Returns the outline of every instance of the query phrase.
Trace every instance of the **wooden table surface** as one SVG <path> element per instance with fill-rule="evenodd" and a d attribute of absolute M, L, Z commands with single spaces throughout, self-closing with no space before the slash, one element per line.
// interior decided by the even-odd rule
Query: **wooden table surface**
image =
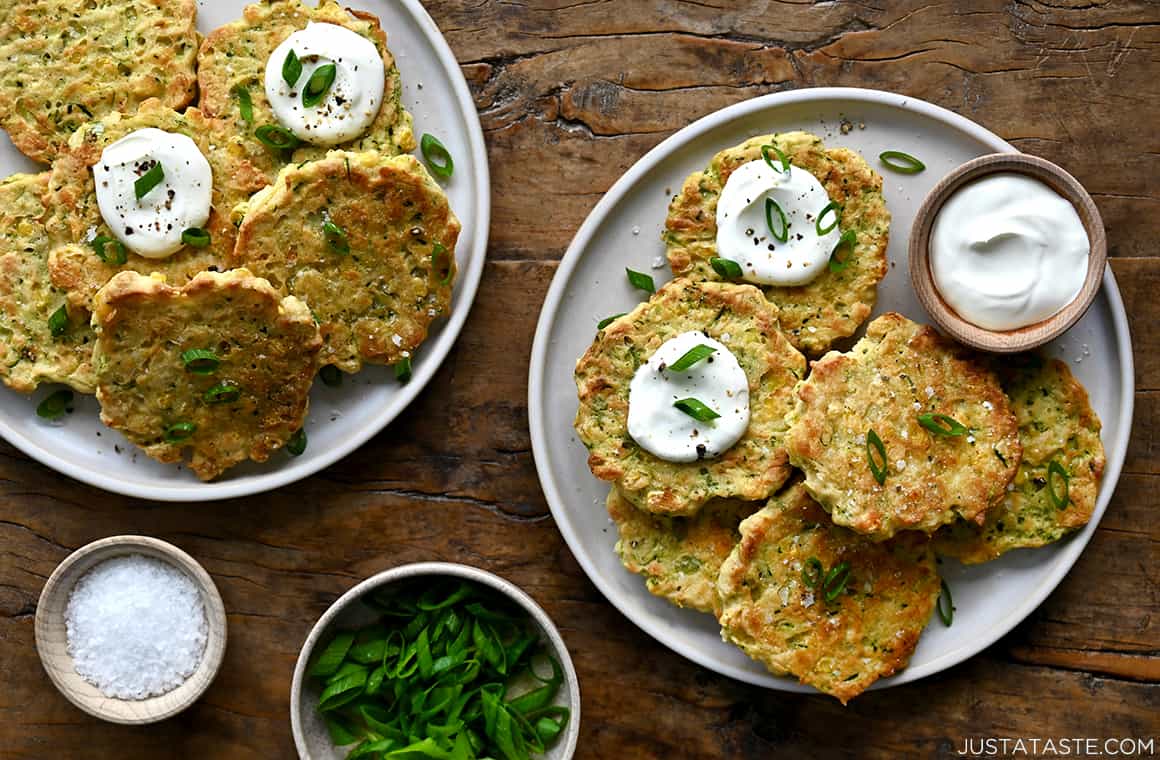
<path fill-rule="evenodd" d="M 1160 330 L 1160 6 L 1149 1 L 1031 0 L 938 3 L 790 1 L 439 0 L 428 4 L 472 88 L 486 134 L 493 177 L 491 243 L 479 296 L 458 345 L 430 385 L 403 416 L 346 460 L 295 486 L 250 499 L 200 505 L 158 505 L 112 495 L 75 483 L 0 442 L 0 756 L 19 758 L 292 758 L 288 713 L 289 678 L 301 643 L 320 612 L 358 579 L 400 563 L 435 559 L 470 563 L 495 571 L 528 589 L 559 623 L 583 682 L 581 757 L 714 757 L 955 756 L 965 737 L 1160 737 L 1160 560 Z M 1070 574 L 1044 604 L 1012 633 L 970 661 L 918 683 L 863 695 L 845 709 L 831 699 L 750 688 L 695 666 L 645 636 L 608 604 L 585 576 L 559 536 L 538 485 L 527 430 L 526 374 L 535 321 L 558 260 L 585 215 L 620 174 L 664 137 L 710 111 L 762 94 L 817 85 L 866 86 L 924 98 L 973 119 L 1020 147 L 1064 165 L 1090 189 L 1106 221 L 1113 267 L 1131 320 L 1136 362 L 1136 421 L 1124 473 L 1099 529 Z M 200 560 L 217 581 L 229 614 L 230 642 L 222 672 L 199 704 L 173 720 L 137 729 L 103 724 L 72 707 L 43 676 L 33 642 L 33 617 L 41 584 L 67 553 L 91 540 L 118 533 L 144 533 L 175 542 Z"/>

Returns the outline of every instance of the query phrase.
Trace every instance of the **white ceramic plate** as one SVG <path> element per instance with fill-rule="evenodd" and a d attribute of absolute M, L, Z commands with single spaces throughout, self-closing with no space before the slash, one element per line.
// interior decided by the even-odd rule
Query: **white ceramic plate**
<path fill-rule="evenodd" d="M 78 396 L 75 412 L 60 423 L 48 423 L 34 415 L 37 403 L 56 388 L 44 386 L 30 397 L 0 387 L 0 435 L 30 456 L 71 477 L 114 492 L 162 501 L 204 501 L 243 496 L 270 490 L 309 476 L 350 453 L 392 421 L 423 389 L 446 356 L 465 322 L 482 275 L 490 217 L 490 191 L 486 150 L 474 102 L 454 57 L 435 24 L 417 0 L 351 0 L 350 5 L 379 15 L 402 75 L 404 104 L 414 117 L 416 137 L 427 131 L 439 137 L 456 160 L 453 179 L 443 184 L 462 226 L 457 252 L 458 272 L 449 320 L 436 322 L 427 341 L 416 354 L 411 382 L 398 385 L 390 368 L 372 367 L 354 376 L 347 375 L 338 389 L 315 382 L 307 425 L 308 450 L 297 459 L 278 452 L 265 464 L 246 463 L 231 470 L 218 481 L 204 485 L 186 468 L 160 464 L 142 454 L 122 436 L 100 424 L 96 399 Z M 204 34 L 241 16 L 245 0 L 198 0 L 198 29 Z M 42 168 L 21 155 L 0 131 L 0 177 L 19 171 L 38 171 Z"/>
<path fill-rule="evenodd" d="M 758 134 L 803 129 L 821 135 L 828 145 L 849 146 L 877 165 L 877 154 L 889 148 L 913 153 L 927 163 L 927 171 L 909 177 L 884 171 L 886 200 L 893 215 L 888 274 L 880 288 L 877 313 L 894 309 L 919 321 L 930 321 L 912 292 L 907 269 L 907 238 L 915 211 L 930 188 L 953 167 L 978 155 L 1015 149 L 993 133 L 956 114 L 916 99 L 884 92 L 839 88 L 818 88 L 769 95 L 741 103 L 705 117 L 667 139 L 641 159 L 610 189 L 579 230 L 554 277 L 537 329 L 531 362 L 529 414 L 536 466 L 551 510 L 568 544 L 589 577 L 623 614 L 663 644 L 707 668 L 746 682 L 790 691 L 809 691 L 792 680 L 774 677 L 721 638 L 713 617 L 679 609 L 649 594 L 640 578 L 624 571 L 613 551 L 617 533 L 603 508 L 608 486 L 592 477 L 586 466 L 586 451 L 571 427 L 578 402 L 572 375 L 576 360 L 590 344 L 600 318 L 627 310 L 640 299 L 625 280 L 624 267 L 651 272 L 659 282 L 672 277 L 669 268 L 651 269 L 665 253 L 660 238 L 669 199 L 689 173 L 703 168 L 715 152 Z M 1086 545 L 1111 497 L 1124 460 L 1131 423 L 1134 385 L 1131 348 L 1125 312 L 1110 268 L 1098 297 L 1086 316 L 1062 338 L 1049 346 L 1050 353 L 1065 359 L 1086 388 L 1101 419 L 1108 464 L 1093 521 L 1077 536 L 1046 549 L 1013 552 L 994 562 L 969 568 L 945 560 L 942 572 L 952 588 L 957 611 L 951 628 L 935 619 L 924 634 L 908 669 L 880 685 L 905 683 L 948 668 L 990 645 L 1033 611 L 1057 585 Z M 844 118 L 855 126 L 846 135 L 839 129 Z"/>

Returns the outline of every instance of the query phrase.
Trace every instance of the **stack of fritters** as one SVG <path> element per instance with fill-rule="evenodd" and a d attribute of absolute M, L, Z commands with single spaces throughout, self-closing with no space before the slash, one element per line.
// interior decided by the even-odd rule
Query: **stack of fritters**
<path fill-rule="evenodd" d="M 415 147 L 411 117 L 402 106 L 400 77 L 377 17 L 326 0 L 313 8 L 297 0 L 269 0 L 246 7 L 242 18 L 198 39 L 194 0 L 98 0 L 87 4 L 16 0 L 0 11 L 0 122 L 23 153 L 52 166 L 41 174 L 10 176 L 0 186 L 0 380 L 15 390 L 32 393 L 40 383 L 63 383 L 80 392 L 98 394 L 103 420 L 160 461 L 175 462 L 192 452 L 191 469 L 207 480 L 246 458 L 262 462 L 303 428 L 312 378 L 323 364 L 354 373 L 367 364 L 403 364 L 401 378 L 434 319 L 447 315 L 456 271 L 455 249 L 460 227 L 441 188 L 408 152 Z M 213 171 L 212 205 L 205 246 L 188 245 L 165 259 L 110 256 L 100 243 L 112 236 L 97 204 L 93 170 L 107 145 L 147 126 L 188 136 L 207 159 Z M 258 127 L 277 124 L 263 87 L 267 58 L 286 38 L 313 21 L 340 25 L 370 40 L 382 56 L 386 82 L 381 106 L 369 129 L 349 142 L 332 148 L 303 144 L 293 150 L 274 150 L 255 137 Z"/>

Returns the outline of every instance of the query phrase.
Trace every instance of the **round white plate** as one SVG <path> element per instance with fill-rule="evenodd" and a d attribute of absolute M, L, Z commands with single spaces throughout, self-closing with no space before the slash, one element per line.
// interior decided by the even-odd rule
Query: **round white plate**
<path fill-rule="evenodd" d="M 163 501 L 205 501 L 249 495 L 277 488 L 311 475 L 350 453 L 386 426 L 419 394 L 447 355 L 468 316 L 483 269 L 490 217 L 490 189 L 486 150 L 474 102 L 450 48 L 418 0 L 351 0 L 351 5 L 378 15 L 403 78 L 403 101 L 414 118 L 416 137 L 427 131 L 439 137 L 455 160 L 454 176 L 442 184 L 463 227 L 456 251 L 458 271 L 449 319 L 437 322 L 414 360 L 412 380 L 405 386 L 395 382 L 391 368 L 371 367 L 356 375 L 344 375 L 342 387 L 334 388 L 315 382 L 306 429 L 309 443 L 306 453 L 296 459 L 281 451 L 264 464 L 247 463 L 234 468 L 217 481 L 203 485 L 187 468 L 157 463 L 141 453 L 121 435 L 100 424 L 96 399 L 78 396 L 75 412 L 57 424 L 38 419 L 34 407 L 55 388 L 44 386 L 30 397 L 0 386 L 0 435 L 30 456 L 71 477 L 116 493 Z M 241 16 L 244 0 L 198 0 L 198 29 L 204 34 Z M 21 155 L 0 130 L 0 175 L 44 169 Z"/>
<path fill-rule="evenodd" d="M 556 273 L 538 324 L 531 361 L 529 413 L 534 454 L 541 482 L 556 522 L 587 575 L 623 614 L 659 641 L 684 656 L 719 673 L 750 683 L 791 691 L 810 691 L 792 680 L 774 677 L 731 645 L 723 643 L 713 616 L 682 610 L 648 593 L 641 579 L 623 569 L 613 550 L 617 534 L 603 507 L 608 485 L 593 478 L 586 466 L 586 451 L 571 427 L 577 404 L 573 373 L 576 360 L 590 345 L 600 318 L 629 310 L 640 298 L 626 282 L 624 267 L 651 272 L 658 282 L 671 278 L 660 239 L 669 200 L 687 175 L 704 167 L 715 152 L 759 134 L 802 129 L 821 135 L 828 145 L 852 147 L 877 165 L 877 155 L 888 148 L 914 153 L 927 164 L 926 172 L 910 176 L 883 171 L 886 199 L 893 216 L 888 273 L 880 288 L 877 313 L 894 309 L 919 321 L 930 321 L 912 293 L 907 268 L 907 237 L 915 211 L 929 189 L 949 170 L 974 156 L 1015 149 L 999 137 L 962 117 L 917 99 L 884 92 L 839 88 L 819 88 L 767 95 L 725 109 L 701 119 L 664 141 L 639 161 L 610 189 L 579 230 Z M 1086 545 L 1111 497 L 1124 460 L 1131 423 L 1134 385 L 1131 348 L 1125 312 L 1110 268 L 1098 298 L 1084 318 L 1048 350 L 1066 361 L 1087 389 L 1101 419 L 1108 463 L 1094 518 L 1080 534 L 1046 549 L 1013 552 L 994 562 L 969 568 L 947 560 L 941 568 L 953 592 L 957 612 L 949 629 L 935 618 L 924 634 L 908 669 L 880 685 L 905 683 L 948 668 L 990 645 L 1033 611 L 1057 585 Z M 843 135 L 843 118 L 854 127 Z"/>

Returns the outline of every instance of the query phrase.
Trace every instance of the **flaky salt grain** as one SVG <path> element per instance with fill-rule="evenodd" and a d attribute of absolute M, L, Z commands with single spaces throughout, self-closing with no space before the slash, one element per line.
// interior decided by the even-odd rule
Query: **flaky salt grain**
<path fill-rule="evenodd" d="M 70 594 L 65 616 L 69 651 L 77 673 L 108 697 L 142 699 L 163 694 L 182 684 L 195 670 L 205 650 L 208 629 L 206 615 L 198 588 L 186 574 L 166 562 L 140 555 L 129 555 L 102 561 L 82 576 Z"/>

